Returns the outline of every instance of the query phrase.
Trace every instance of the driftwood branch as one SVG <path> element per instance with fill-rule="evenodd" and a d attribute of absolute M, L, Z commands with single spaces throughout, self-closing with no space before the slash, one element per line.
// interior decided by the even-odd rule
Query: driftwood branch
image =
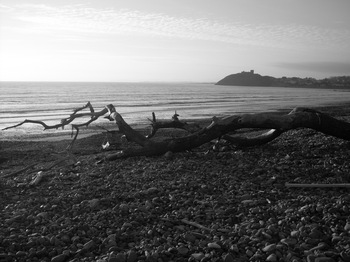
<path fill-rule="evenodd" d="M 131 128 L 115 110 L 113 112 L 110 117 L 115 120 L 121 132 L 125 134 L 129 140 L 138 143 L 142 148 L 135 150 L 125 150 L 109 156 L 108 159 L 113 160 L 117 158 L 141 155 L 162 155 L 169 151 L 173 152 L 186 151 L 221 137 L 239 129 L 248 128 L 272 129 L 270 131 L 259 136 L 251 138 L 232 138 L 231 141 L 236 142 L 241 145 L 252 145 L 270 142 L 284 132 L 292 129 L 301 128 L 310 128 L 323 133 L 329 135 L 346 140 L 350 140 L 350 123 L 336 119 L 323 113 L 314 110 L 303 108 L 296 108 L 288 114 L 284 115 L 273 113 L 246 114 L 229 116 L 220 118 L 214 117 L 212 123 L 198 131 L 185 137 L 168 139 L 158 142 L 154 142 Z"/>
<path fill-rule="evenodd" d="M 72 148 L 74 143 L 77 138 L 79 133 L 80 127 L 86 127 L 91 123 L 95 121 L 100 117 L 104 115 L 108 112 L 108 108 L 105 108 L 98 112 L 96 112 L 90 102 L 87 103 L 87 104 L 81 107 L 74 110 L 72 114 L 68 117 L 61 120 L 59 124 L 51 125 L 47 125 L 45 122 L 36 120 L 29 120 L 27 119 L 20 123 L 9 127 L 4 128 L 3 130 L 6 130 L 18 127 L 24 124 L 29 123 L 38 124 L 43 126 L 45 130 L 62 128 L 63 129 L 68 125 L 72 123 L 75 119 L 83 117 L 89 117 L 91 118 L 87 121 L 83 123 L 79 124 L 72 124 L 72 131 L 71 135 L 73 138 L 70 144 L 67 148 L 68 150 Z M 77 113 L 87 108 L 91 111 L 90 112 L 84 113 Z M 74 131 L 75 129 L 75 133 L 74 135 Z"/>
<path fill-rule="evenodd" d="M 261 145 L 272 141 L 288 130 L 299 128 L 310 128 L 322 133 L 346 140 L 350 140 L 350 123 L 332 117 L 328 115 L 311 109 L 303 108 L 296 108 L 288 114 L 264 113 L 234 115 L 223 117 L 213 117 L 212 121 L 209 125 L 202 127 L 196 124 L 191 125 L 178 119 L 179 115 L 175 113 L 171 121 L 157 121 L 154 113 L 151 121 L 152 131 L 147 137 L 128 125 L 112 104 L 108 105 L 97 113 L 89 102 L 86 105 L 73 111 L 73 112 L 68 118 L 62 119 L 60 124 L 49 126 L 41 121 L 26 120 L 19 124 L 4 129 L 14 128 L 26 123 L 32 123 L 41 124 L 45 129 L 62 128 L 77 118 L 88 116 L 91 118 L 83 124 L 72 124 L 72 129 L 76 130 L 75 135 L 70 146 L 71 148 L 79 133 L 79 127 L 83 126 L 87 126 L 92 122 L 105 115 L 108 120 L 116 122 L 120 133 L 124 134 L 128 141 L 138 144 L 141 147 L 135 149 L 129 148 L 110 155 L 106 158 L 110 160 L 125 157 L 145 155 L 144 156 L 162 155 L 168 152 L 177 152 L 189 150 L 200 146 L 213 140 L 222 138 L 237 146 L 250 146 Z M 172 138 L 168 138 L 161 141 L 156 141 L 151 139 L 160 128 L 178 128 L 189 131 L 189 135 L 182 137 Z M 238 129 L 255 129 L 270 130 L 260 135 L 253 137 L 234 136 L 230 135 Z M 79 113 L 86 108 L 90 109 L 88 113 Z"/>
<path fill-rule="evenodd" d="M 175 113 L 172 117 L 172 121 L 158 121 L 157 122 L 156 117 L 154 112 L 152 112 L 152 121 L 150 118 L 149 120 L 151 123 L 151 128 L 152 126 L 151 133 L 147 136 L 146 136 L 148 139 L 153 137 L 159 129 L 169 128 L 173 128 L 185 130 L 189 132 L 189 133 L 193 133 L 200 130 L 202 128 L 196 123 L 191 123 L 191 124 L 186 122 L 180 121 L 178 117 L 179 116 L 175 111 Z"/>

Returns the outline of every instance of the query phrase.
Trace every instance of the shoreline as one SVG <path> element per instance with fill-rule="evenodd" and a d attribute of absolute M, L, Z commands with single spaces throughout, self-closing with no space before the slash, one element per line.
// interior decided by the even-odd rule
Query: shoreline
<path fill-rule="evenodd" d="M 3 141 L 32 141 L 36 142 L 45 141 L 63 141 L 72 139 L 72 131 L 67 128 L 71 127 L 68 125 L 65 130 L 43 130 L 42 133 L 34 132 L 36 133 L 26 133 L 24 125 L 20 130 L 13 129 L 0 132 L 2 142 Z M 108 122 L 96 125 L 93 122 L 90 126 L 81 128 L 77 139 L 82 139 L 91 136 L 106 133 L 106 129 L 109 131 L 118 131 L 118 127 L 115 123 Z M 332 116 L 346 116 L 350 115 L 350 101 L 347 103 L 336 104 L 334 103 L 330 104 L 321 106 L 309 107 L 315 110 L 321 111 Z M 143 123 L 139 124 L 135 123 L 131 123 L 130 126 L 136 130 L 140 130 L 144 132 L 148 129 L 150 129 L 150 124 Z M 206 122 L 210 123 L 211 118 L 204 118 L 202 119 L 188 119 L 184 118 L 179 120 L 186 122 L 195 122 L 200 123 Z M 286 113 L 290 112 L 293 108 L 289 109 L 279 109 L 271 112 L 281 113 Z M 171 116 L 169 116 L 169 119 L 158 119 L 161 120 L 171 120 Z"/>

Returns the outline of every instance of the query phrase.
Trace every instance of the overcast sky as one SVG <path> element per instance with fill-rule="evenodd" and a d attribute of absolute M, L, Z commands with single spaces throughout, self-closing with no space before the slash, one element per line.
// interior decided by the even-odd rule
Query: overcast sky
<path fill-rule="evenodd" d="M 229 74 L 253 69 L 258 73 L 277 77 L 290 76 L 323 78 L 340 75 L 350 75 L 350 0 L 124 0 L 0 0 L 0 80 L 27 81 L 182 81 L 215 82 Z"/>

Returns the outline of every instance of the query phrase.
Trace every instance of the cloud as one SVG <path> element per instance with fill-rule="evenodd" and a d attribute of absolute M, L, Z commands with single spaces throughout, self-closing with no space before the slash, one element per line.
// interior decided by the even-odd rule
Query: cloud
<path fill-rule="evenodd" d="M 107 34 L 120 34 L 164 37 L 214 41 L 245 45 L 280 47 L 287 47 L 291 48 L 304 45 L 308 48 L 312 45 L 321 47 L 338 45 L 347 46 L 350 41 L 350 31 L 329 29 L 321 28 L 313 26 L 306 26 L 294 24 L 284 25 L 280 25 L 243 23 L 238 21 L 228 21 L 216 20 L 205 18 L 193 18 L 177 16 L 172 16 L 161 13 L 147 13 L 134 10 L 129 10 L 125 9 L 117 10 L 112 8 L 108 9 L 99 9 L 78 5 L 64 6 L 59 8 L 45 5 L 23 4 L 7 8 L 16 19 L 27 22 L 33 25 L 32 29 L 27 25 L 28 30 L 40 32 L 59 31 L 82 33 Z"/>

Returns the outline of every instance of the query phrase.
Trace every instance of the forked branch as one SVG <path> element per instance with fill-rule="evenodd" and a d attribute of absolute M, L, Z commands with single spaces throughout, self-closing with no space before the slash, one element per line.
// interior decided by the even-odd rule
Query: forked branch
<path fill-rule="evenodd" d="M 51 125 L 47 125 L 45 122 L 36 120 L 29 120 L 27 119 L 20 123 L 13 126 L 7 127 L 2 130 L 6 130 L 18 127 L 24 124 L 29 123 L 38 124 L 43 126 L 44 130 L 64 128 L 75 120 L 75 119 L 83 117 L 89 117 L 91 118 L 87 121 L 83 123 L 79 124 L 72 124 L 72 133 L 71 135 L 73 138 L 67 149 L 71 149 L 74 143 L 78 136 L 79 132 L 79 128 L 85 126 L 87 127 L 89 124 L 95 121 L 100 117 L 104 115 L 108 112 L 108 108 L 105 108 L 98 112 L 96 112 L 90 102 L 87 103 L 87 104 L 81 107 L 74 110 L 72 114 L 68 117 L 61 120 L 59 124 Z M 87 108 L 91 111 L 90 112 L 84 113 L 77 113 Z M 74 131 L 75 130 L 76 131 L 74 137 L 73 137 Z"/>

